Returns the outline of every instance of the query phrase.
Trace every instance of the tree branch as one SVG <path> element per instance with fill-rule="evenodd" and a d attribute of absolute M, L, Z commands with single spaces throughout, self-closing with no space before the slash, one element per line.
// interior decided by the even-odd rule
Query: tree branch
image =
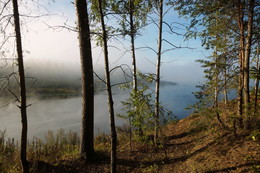
<path fill-rule="evenodd" d="M 147 49 L 152 51 L 156 54 L 158 54 L 158 52 L 154 49 L 148 46 L 144 46 L 146 47 L 140 47 L 136 48 L 136 50 L 143 49 Z"/>
<path fill-rule="evenodd" d="M 0 11 L 0 16 L 2 16 L 2 15 L 4 11 L 4 10 L 8 4 L 11 0 L 8 0 L 3 6 L 1 12 Z"/>
<path fill-rule="evenodd" d="M 9 89 L 8 90 L 16 99 L 16 101 L 20 102 L 20 100 L 16 95 L 16 94 Z"/>
<path fill-rule="evenodd" d="M 94 75 L 101 81 L 105 84 L 106 84 L 106 81 L 101 78 L 95 71 L 93 71 Z"/>

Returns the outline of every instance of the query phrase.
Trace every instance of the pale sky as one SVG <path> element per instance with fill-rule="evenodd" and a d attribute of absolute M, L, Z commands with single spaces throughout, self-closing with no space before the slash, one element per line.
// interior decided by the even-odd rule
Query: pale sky
<path fill-rule="evenodd" d="M 74 6 L 71 2 L 74 0 L 55 0 L 55 3 L 50 0 L 38 0 L 47 10 L 40 7 L 39 11 L 43 14 L 50 13 L 51 15 L 35 19 L 29 19 L 21 15 L 21 21 L 26 21 L 26 25 L 22 24 L 22 39 L 23 43 L 26 72 L 30 72 L 30 76 L 46 75 L 48 77 L 61 76 L 71 79 L 75 73 L 80 79 L 80 60 L 77 33 L 63 29 L 53 30 L 46 25 L 53 26 L 63 25 L 66 21 L 68 25 L 75 26 L 76 19 Z M 174 92 L 166 92 L 161 94 L 167 94 L 168 97 L 164 96 L 166 105 L 172 109 L 182 112 L 186 104 L 190 104 L 192 101 L 191 93 L 189 85 L 198 85 L 203 79 L 203 70 L 198 63 L 194 60 L 203 58 L 208 53 L 201 46 L 200 40 L 190 40 L 187 42 L 183 42 L 183 38 L 168 34 L 164 32 L 164 38 L 178 46 L 188 46 L 195 49 L 179 49 L 163 54 L 162 61 L 161 75 L 163 80 L 175 82 L 182 84 L 175 88 Z M 30 134 L 37 131 L 42 131 L 41 127 L 46 129 L 45 124 L 51 124 L 50 129 L 59 127 L 52 118 L 57 116 L 58 122 L 69 122 L 71 128 L 71 122 L 75 122 L 75 114 L 77 114 L 78 122 L 75 127 L 79 128 L 80 116 L 80 100 L 76 101 L 72 99 L 71 103 L 66 101 L 66 105 L 71 104 L 64 107 L 71 110 L 58 109 L 59 107 L 50 103 L 52 107 L 44 107 L 41 101 L 38 104 L 33 102 L 34 106 L 30 107 L 29 120 L 33 119 L 34 123 L 30 122 L 29 123 L 33 130 L 29 130 Z M 137 51 L 137 66 L 139 70 L 146 73 L 148 72 L 155 73 L 156 53 L 143 49 Z M 109 48 L 110 68 L 123 64 L 127 64 L 131 66 L 131 56 L 129 53 L 122 57 L 124 50 L 123 46 L 118 42 L 109 42 L 118 48 Z M 142 31 L 142 35 L 136 39 L 136 47 L 150 46 L 157 50 L 157 31 L 155 26 L 151 25 Z M 94 48 L 96 42 L 92 41 L 94 69 L 101 69 L 104 63 L 103 53 L 101 48 Z M 6 129 L 16 128 L 19 123 L 18 115 L 12 112 L 19 110 L 9 107 L 8 111 L 4 112 L 8 118 L 0 122 L 17 120 L 11 127 L 9 122 Z M 13 58 L 15 56 L 14 49 L 15 40 L 10 40 L 10 45 L 8 42 L 6 50 L 10 50 L 9 54 L 4 58 Z M 164 18 L 168 21 L 181 22 L 187 22 L 177 17 L 176 13 L 170 13 L 172 14 Z M 28 9 L 20 8 L 20 14 L 37 14 L 37 8 L 32 8 L 32 11 L 28 11 Z M 124 43 L 126 48 L 130 49 L 129 38 L 119 40 Z M 102 116 L 104 110 L 97 108 L 96 114 Z M 67 120 L 68 111 L 73 116 L 73 120 Z M 103 123 L 106 122 L 103 118 L 99 118 L 102 122 L 100 128 L 104 127 Z M 9 32 L 13 34 L 13 26 L 10 25 Z M 25 0 L 21 3 L 28 3 L 32 1 Z M 32 118 L 37 115 L 40 121 Z M 164 49 L 168 49 L 167 44 L 164 44 Z M 48 106 L 49 100 L 42 100 L 46 101 Z M 39 122 L 44 124 L 40 127 Z M 35 114 L 31 109 L 35 109 Z M 17 129 L 12 131 L 17 133 Z M 16 108 L 16 105 L 9 105 L 12 106 Z M 49 123 L 51 119 L 53 123 Z M 0 39 L 3 37 L 0 34 Z M 72 104 L 73 109 L 70 108 Z M 95 95 L 97 98 L 99 95 Z M 40 118 L 44 118 L 44 121 Z"/>
<path fill-rule="evenodd" d="M 71 3 L 71 0 L 56 0 L 56 2 L 46 1 L 47 3 L 43 4 L 49 13 L 58 15 L 52 15 L 28 22 L 26 27 L 22 27 L 29 31 L 27 32 L 23 31 L 23 41 L 24 49 L 30 53 L 24 53 L 26 66 L 33 70 L 37 70 L 48 71 L 51 69 L 62 70 L 79 73 L 80 69 L 79 62 L 80 64 L 77 33 L 63 29 L 53 30 L 46 25 L 53 26 L 63 25 L 66 21 L 68 25 L 75 26 L 75 21 L 76 21 L 74 4 Z M 202 80 L 203 70 L 199 63 L 195 63 L 196 59 L 204 58 L 205 51 L 201 48 L 201 44 L 200 40 L 190 40 L 183 43 L 183 38 L 168 34 L 165 32 L 163 37 L 172 43 L 178 46 L 188 46 L 195 49 L 184 49 L 174 50 L 163 55 L 162 60 L 162 74 L 163 80 L 169 80 L 175 82 L 189 83 L 196 84 Z M 151 51 L 144 49 L 137 51 L 137 67 L 142 71 L 155 73 L 156 54 Z M 124 50 L 123 46 L 119 43 L 115 42 L 109 42 L 114 46 L 118 47 L 118 49 L 110 48 L 109 51 L 110 64 L 111 68 L 117 65 L 124 64 L 129 64 L 131 67 L 131 55 L 127 54 L 122 57 Z M 155 26 L 151 25 L 142 31 L 143 36 L 138 37 L 136 40 L 136 47 L 150 46 L 157 50 L 157 30 Z M 103 54 L 100 48 L 93 48 L 93 58 L 94 68 L 103 64 Z M 169 13 L 164 20 L 168 21 L 183 22 L 188 23 L 183 19 L 179 19 L 176 13 Z M 125 41 L 120 40 L 125 43 L 125 47 L 129 49 L 129 38 L 126 38 Z M 167 44 L 164 44 L 164 49 L 168 49 Z M 92 47 L 96 46 L 94 40 L 92 43 Z M 46 13 L 46 10 L 42 9 L 43 13 Z"/>

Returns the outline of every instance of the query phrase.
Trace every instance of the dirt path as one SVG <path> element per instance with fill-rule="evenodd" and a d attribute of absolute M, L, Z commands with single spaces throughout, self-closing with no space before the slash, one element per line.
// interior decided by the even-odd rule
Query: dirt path
<path fill-rule="evenodd" d="M 241 135 L 240 138 L 235 138 L 229 133 L 224 131 L 218 132 L 212 132 L 217 129 L 205 130 L 202 125 L 199 124 L 199 119 L 196 125 L 196 118 L 188 118 L 180 121 L 177 124 L 169 125 L 164 129 L 165 133 L 165 144 L 163 147 L 155 148 L 151 146 L 146 147 L 144 146 L 139 146 L 137 150 L 133 152 L 125 151 L 119 152 L 119 167 L 121 171 L 138 172 L 149 172 L 190 173 L 194 172 L 199 173 L 206 172 L 204 173 L 232 172 L 236 173 L 241 172 L 260 172 L 260 145 L 259 141 L 254 141 Z"/>
<path fill-rule="evenodd" d="M 162 129 L 164 136 L 161 145 L 155 146 L 147 144 L 133 143 L 133 151 L 129 150 L 129 142 L 118 146 L 118 160 L 117 167 L 119 173 L 123 173 L 132 172 L 137 173 L 141 172 L 162 173 L 224 173 L 228 172 L 235 173 L 245 172 L 250 173 L 260 173 L 260 141 L 254 140 L 247 135 L 249 134 L 240 134 L 239 138 L 234 138 L 231 133 L 222 129 L 214 122 L 209 122 L 208 118 L 204 119 L 200 117 L 192 116 L 184 119 L 175 124 L 170 124 Z M 100 158 L 94 163 L 86 164 L 79 160 L 74 158 L 59 162 L 56 167 L 52 169 L 52 172 L 73 172 L 77 173 L 82 172 L 88 172 L 99 173 L 109 172 L 109 152 L 105 151 L 99 154 Z M 45 173 L 47 169 L 42 169 Z"/>

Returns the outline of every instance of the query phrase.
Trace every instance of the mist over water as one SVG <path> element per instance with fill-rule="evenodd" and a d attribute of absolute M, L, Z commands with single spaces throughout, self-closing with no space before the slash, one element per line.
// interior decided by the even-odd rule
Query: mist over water
<path fill-rule="evenodd" d="M 62 98 L 40 99 L 32 98 L 28 100 L 28 104 L 33 104 L 28 109 L 28 137 L 30 140 L 34 136 L 41 138 L 50 130 L 56 131 L 62 128 L 66 130 L 71 130 L 80 132 L 81 126 L 81 97 L 74 97 L 70 98 Z M 185 117 L 192 112 L 184 109 L 195 102 L 193 95 L 191 94 L 195 87 L 188 85 L 167 85 L 161 87 L 161 101 L 164 106 L 175 114 L 179 118 Z M 21 124 L 21 120 L 18 107 L 14 104 L 9 104 L 7 107 L 0 109 L 0 130 L 6 129 L 8 137 L 20 138 Z M 95 117 L 94 121 L 95 125 L 95 134 L 102 132 L 109 133 L 109 117 L 107 107 L 107 97 L 104 91 L 95 94 Z M 129 93 L 121 90 L 117 90 L 113 93 L 115 113 L 123 113 L 121 101 L 126 100 Z M 127 123 L 126 120 L 116 117 L 116 125 L 119 126 Z"/>
<path fill-rule="evenodd" d="M 72 97 L 74 98 L 58 99 L 29 99 L 27 103 L 32 104 L 28 109 L 28 137 L 36 136 L 37 137 L 42 138 L 47 131 L 50 130 L 56 131 L 62 128 L 66 130 L 71 130 L 79 132 L 81 127 L 81 109 L 82 101 L 81 97 Z M 20 134 L 21 124 L 20 120 L 20 116 L 18 107 L 14 104 L 11 104 L 6 107 L 0 110 L 0 130 L 6 129 L 9 137 L 18 138 Z M 95 94 L 95 133 L 97 134 L 99 131 L 104 132 L 109 132 L 109 120 L 107 108 L 107 102 L 105 93 L 101 93 L 99 94 Z M 115 108 L 118 113 L 120 110 L 120 102 L 115 96 Z M 125 121 L 116 118 L 117 125 L 122 125 Z"/>

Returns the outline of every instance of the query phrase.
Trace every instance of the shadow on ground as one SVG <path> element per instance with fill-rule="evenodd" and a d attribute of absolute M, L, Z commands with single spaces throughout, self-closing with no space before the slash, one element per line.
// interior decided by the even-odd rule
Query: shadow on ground
<path fill-rule="evenodd" d="M 62 165 L 55 166 L 50 164 L 43 161 L 35 161 L 37 162 L 33 163 L 32 168 L 32 172 L 39 173 L 49 173 L 47 172 L 54 173 L 78 173 L 78 172 L 75 168 L 66 166 L 67 167 L 63 167 Z"/>
<path fill-rule="evenodd" d="M 246 167 L 250 167 L 248 166 L 255 167 L 255 171 L 258 172 L 260 172 L 260 169 L 256 167 L 258 165 L 259 167 L 260 163 L 260 162 L 253 162 L 255 163 L 251 162 L 253 163 L 247 163 L 236 166 L 234 166 L 226 168 L 215 170 L 213 170 L 205 172 L 206 173 L 215 173 L 224 172 L 228 172 L 233 171 L 239 168 Z"/>

